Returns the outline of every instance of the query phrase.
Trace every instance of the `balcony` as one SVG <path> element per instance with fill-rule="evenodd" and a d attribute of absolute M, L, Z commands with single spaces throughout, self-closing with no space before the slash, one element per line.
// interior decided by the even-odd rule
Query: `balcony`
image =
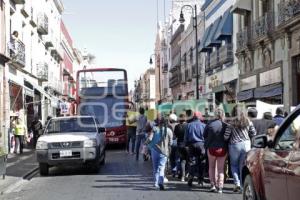
<path fill-rule="evenodd" d="M 291 25 L 294 23 L 298 22 L 300 19 L 300 1 L 298 0 L 284 0 L 286 1 L 281 1 L 278 5 L 279 14 L 278 15 L 278 24 L 282 26 L 290 24 Z"/>
<path fill-rule="evenodd" d="M 41 62 L 37 64 L 37 76 L 40 81 L 48 81 L 48 64 L 45 62 Z"/>
<path fill-rule="evenodd" d="M 221 47 L 220 46 L 219 53 L 219 61 L 220 65 L 222 65 L 228 63 L 232 63 L 234 58 L 233 55 L 233 45 L 231 44 L 227 44 L 225 45 Z"/>
<path fill-rule="evenodd" d="M 37 23 L 37 30 L 40 35 L 44 35 L 48 34 L 48 18 L 46 14 L 42 13 L 41 12 L 38 16 Z"/>
<path fill-rule="evenodd" d="M 168 63 L 165 63 L 162 68 L 162 73 L 167 73 L 168 71 Z"/>
<path fill-rule="evenodd" d="M 237 51 L 242 51 L 246 49 L 249 45 L 250 43 L 251 33 L 250 29 L 246 27 L 245 29 L 237 33 Z"/>
<path fill-rule="evenodd" d="M 31 6 L 31 12 L 30 21 L 29 21 L 32 26 L 35 27 L 37 26 L 37 18 L 33 8 Z"/>
<path fill-rule="evenodd" d="M 253 23 L 252 28 L 253 40 L 259 42 L 265 38 L 263 37 L 268 37 L 274 30 L 275 25 L 274 22 L 274 13 L 270 12 L 268 12 L 263 16 L 261 17 Z"/>
<path fill-rule="evenodd" d="M 197 69 L 196 65 L 193 65 L 192 68 L 192 78 L 196 78 L 197 76 Z"/>
<path fill-rule="evenodd" d="M 210 69 L 214 69 L 220 66 L 219 59 L 219 55 L 217 54 L 219 54 L 218 50 L 215 51 L 210 54 L 210 60 L 209 67 Z"/>
<path fill-rule="evenodd" d="M 180 75 L 180 83 L 184 85 L 185 83 L 186 85 L 186 81 L 185 72 L 181 72 Z"/>
<path fill-rule="evenodd" d="M 49 34 L 44 36 L 45 46 L 46 48 L 53 47 L 54 46 L 53 39 L 51 35 L 52 34 Z"/>
<path fill-rule="evenodd" d="M 191 82 L 192 80 L 192 78 L 191 69 L 185 69 L 185 76 L 186 82 Z"/>
<path fill-rule="evenodd" d="M 13 3 L 18 4 L 25 4 L 25 0 L 12 0 Z"/>
<path fill-rule="evenodd" d="M 180 84 L 181 80 L 180 79 L 180 75 L 178 74 L 174 74 L 169 80 L 169 87 L 172 88 Z"/>
<path fill-rule="evenodd" d="M 19 40 L 11 40 L 9 43 L 9 48 L 11 61 L 14 66 L 18 68 L 24 68 L 25 66 L 25 46 L 23 42 Z"/>
<path fill-rule="evenodd" d="M 29 17 L 29 16 L 31 12 L 31 8 L 28 3 L 26 4 L 24 4 L 21 9 L 21 11 L 22 15 L 26 18 Z"/>

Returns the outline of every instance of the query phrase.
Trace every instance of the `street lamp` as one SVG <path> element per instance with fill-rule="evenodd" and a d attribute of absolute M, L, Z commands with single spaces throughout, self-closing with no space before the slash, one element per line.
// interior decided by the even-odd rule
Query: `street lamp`
<path fill-rule="evenodd" d="M 195 4 L 193 8 L 191 5 L 183 5 L 181 8 L 180 16 L 179 21 L 180 23 L 184 23 L 185 21 L 183 11 L 184 8 L 187 7 L 191 8 L 193 12 L 193 27 L 195 30 L 195 41 L 196 59 L 196 99 L 199 100 L 199 76 L 198 59 L 198 42 L 197 25 L 197 7 Z"/>
<path fill-rule="evenodd" d="M 160 78 L 161 70 L 159 65 L 159 70 L 158 74 L 159 78 L 158 76 L 159 82 L 159 99 L 160 97 L 159 101 L 160 103 L 161 99 L 161 76 Z M 150 54 L 149 64 L 152 65 L 153 64 L 153 60 L 152 57 L 154 56 L 158 56 L 156 54 L 152 54 L 151 56 Z"/>

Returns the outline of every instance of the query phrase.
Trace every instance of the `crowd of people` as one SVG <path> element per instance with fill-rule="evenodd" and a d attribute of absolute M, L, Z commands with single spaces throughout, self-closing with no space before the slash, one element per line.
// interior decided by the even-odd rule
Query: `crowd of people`
<path fill-rule="evenodd" d="M 251 150 L 251 140 L 253 136 L 260 134 L 266 134 L 271 138 L 273 137 L 277 127 L 281 124 L 286 116 L 284 112 L 283 108 L 277 108 L 276 114 L 273 118 L 271 112 L 264 113 L 262 120 L 257 118 L 258 113 L 256 108 L 246 108 L 237 104 L 233 109 L 230 115 L 219 108 L 215 109 L 214 116 L 205 115 L 205 117 L 198 111 L 187 110 L 178 116 L 173 113 L 166 117 L 158 114 L 157 119 L 153 121 L 149 121 L 145 115 L 145 110 L 140 107 L 139 114 L 132 119 L 128 119 L 128 140 L 127 151 L 132 154 L 136 154 L 136 161 L 139 157 L 142 141 L 144 145 L 143 152 L 145 160 L 147 154 L 151 155 L 151 159 L 153 167 L 154 187 L 161 190 L 165 190 L 166 171 L 170 171 L 174 177 L 178 177 L 182 182 L 186 182 L 191 188 L 196 180 L 200 186 L 204 186 L 204 178 L 207 171 L 209 176 L 210 186 L 209 191 L 223 193 L 224 182 L 225 176 L 230 176 L 230 170 L 235 186 L 233 191 L 238 193 L 242 191 L 242 168 L 245 161 L 247 152 Z M 130 141 L 133 146 L 129 147 Z M 169 167 L 166 170 L 167 162 Z"/>

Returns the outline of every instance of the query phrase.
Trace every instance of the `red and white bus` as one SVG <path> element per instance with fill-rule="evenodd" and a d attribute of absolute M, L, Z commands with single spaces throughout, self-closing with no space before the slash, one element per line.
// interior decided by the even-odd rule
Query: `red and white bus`
<path fill-rule="evenodd" d="M 125 69 L 111 68 L 92 68 L 78 71 L 77 74 L 77 97 L 76 101 L 78 106 L 77 113 L 83 115 L 91 115 L 96 117 L 100 125 L 106 128 L 106 138 L 108 144 L 125 144 L 127 140 L 126 116 L 128 107 L 128 94 L 127 73 Z"/>

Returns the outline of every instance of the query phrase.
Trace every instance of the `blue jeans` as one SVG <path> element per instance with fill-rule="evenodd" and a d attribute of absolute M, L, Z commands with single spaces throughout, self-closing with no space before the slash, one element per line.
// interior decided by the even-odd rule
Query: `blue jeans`
<path fill-rule="evenodd" d="M 128 149 L 126 149 L 129 153 L 130 147 L 130 140 L 131 142 L 131 152 L 134 153 L 135 144 L 136 136 L 136 127 L 134 127 L 128 126 L 127 130 L 128 130 L 127 144 L 126 148 Z"/>
<path fill-rule="evenodd" d="M 142 141 L 143 143 L 145 139 L 145 134 L 139 134 L 141 135 L 137 135 L 136 138 L 136 160 L 139 160 L 139 154 L 141 145 Z"/>
<path fill-rule="evenodd" d="M 166 165 L 167 161 L 167 156 L 166 156 L 163 154 L 152 148 L 151 151 L 152 160 L 153 168 L 153 173 L 155 184 L 155 186 L 162 185 L 163 185 L 164 182 L 165 170 Z"/>
<path fill-rule="evenodd" d="M 229 147 L 229 152 L 231 169 L 233 178 L 234 178 L 234 182 L 236 186 L 241 186 L 242 169 L 244 165 L 246 157 L 247 152 L 250 150 L 251 146 L 251 142 L 249 141 L 245 141 L 234 144 L 230 144 Z"/>

